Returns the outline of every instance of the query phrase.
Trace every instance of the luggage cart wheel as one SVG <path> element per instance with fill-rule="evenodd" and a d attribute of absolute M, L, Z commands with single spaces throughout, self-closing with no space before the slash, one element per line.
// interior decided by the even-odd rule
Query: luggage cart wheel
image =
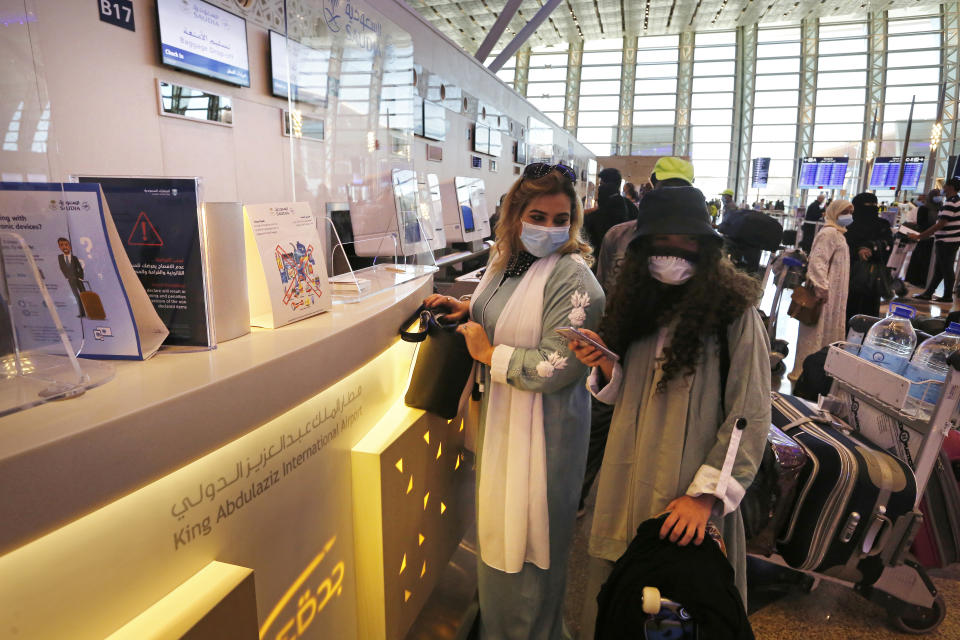
<path fill-rule="evenodd" d="M 642 608 L 643 612 L 649 615 L 655 615 L 659 613 L 661 608 L 661 596 L 659 590 L 655 587 L 648 587 L 650 586 L 642 588 Z"/>
<path fill-rule="evenodd" d="M 946 606 L 942 595 L 937 595 L 931 608 L 923 610 L 914 616 L 896 616 L 891 614 L 890 619 L 890 623 L 897 629 L 904 632 L 912 634 L 923 634 L 932 631 L 938 627 L 945 617 L 946 610 Z"/>

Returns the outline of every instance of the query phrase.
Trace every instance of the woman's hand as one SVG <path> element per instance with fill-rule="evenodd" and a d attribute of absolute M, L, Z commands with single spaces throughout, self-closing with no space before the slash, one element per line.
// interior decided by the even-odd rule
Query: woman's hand
<path fill-rule="evenodd" d="M 685 546 L 693 541 L 695 545 L 699 545 L 703 542 L 705 535 L 705 527 L 717 498 L 709 494 L 704 494 L 695 497 L 684 495 L 675 499 L 667 506 L 666 511 L 670 512 L 659 532 L 660 539 L 664 539 L 669 535 L 670 542 L 675 542 L 680 546 Z"/>
<path fill-rule="evenodd" d="M 461 301 L 453 297 L 439 294 L 433 294 L 424 299 L 424 305 L 429 309 L 434 309 L 439 308 L 446 311 L 445 317 L 451 321 L 455 322 L 459 322 L 468 316 L 469 312 L 469 301 Z"/>
<path fill-rule="evenodd" d="M 816 297 L 820 300 L 824 302 L 828 300 L 829 293 L 827 289 L 814 286 L 814 290 Z"/>
<path fill-rule="evenodd" d="M 607 381 L 611 380 L 614 363 L 598 349 L 591 345 L 577 341 L 572 341 L 568 343 L 568 347 L 574 354 L 580 362 L 589 367 L 600 367 L 601 370 Z M 586 329 L 578 329 L 583 333 L 592 339 L 597 341 L 605 347 L 607 346 L 600 337 L 593 331 Z"/>
<path fill-rule="evenodd" d="M 866 261 L 870 260 L 873 252 L 870 248 L 866 247 L 862 247 L 858 250 L 858 254 L 861 260 Z"/>
<path fill-rule="evenodd" d="M 469 321 L 458 326 L 457 331 L 464 335 L 467 347 L 472 357 L 477 361 L 487 365 L 491 365 L 493 349 L 482 326 L 475 322 Z"/>

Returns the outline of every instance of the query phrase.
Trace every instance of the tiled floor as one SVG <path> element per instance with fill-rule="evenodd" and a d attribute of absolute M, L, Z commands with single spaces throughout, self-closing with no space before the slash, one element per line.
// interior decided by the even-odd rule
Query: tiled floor
<path fill-rule="evenodd" d="M 751 596 L 760 609 L 751 611 L 750 620 L 758 640 L 802 639 L 807 640 L 831 639 L 856 639 L 883 640 L 887 638 L 903 638 L 904 634 L 893 629 L 887 624 L 884 610 L 843 586 L 823 581 L 809 594 L 797 590 L 786 592 L 779 598 L 770 596 L 769 591 Z M 593 511 L 589 511 L 578 523 L 578 531 L 571 551 L 564 619 L 575 638 L 580 630 L 580 616 L 585 596 L 587 565 L 586 540 Z M 950 568 L 932 572 L 934 583 L 946 602 L 946 618 L 936 632 L 926 635 L 931 638 L 946 638 L 960 640 L 960 564 Z M 780 307 L 776 337 L 787 340 L 791 346 L 791 354 L 786 358 L 787 372 L 793 368 L 793 352 L 797 337 L 797 321 L 785 315 L 790 296 L 787 292 Z M 935 304 L 918 304 L 904 299 L 922 314 L 936 316 L 947 313 L 951 310 Z M 770 312 L 774 291 L 771 285 L 766 291 L 761 308 Z M 780 391 L 790 392 L 790 385 L 785 377 Z"/>

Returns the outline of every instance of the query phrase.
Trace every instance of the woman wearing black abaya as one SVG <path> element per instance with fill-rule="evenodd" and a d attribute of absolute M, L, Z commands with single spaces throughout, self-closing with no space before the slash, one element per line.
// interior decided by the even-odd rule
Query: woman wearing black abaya
<path fill-rule="evenodd" d="M 928 238 L 917 243 L 913 250 L 906 274 L 906 281 L 916 286 L 926 287 L 930 269 L 930 262 L 934 245 L 934 238 Z M 923 205 L 918 208 L 916 225 L 908 225 L 915 230 L 922 232 L 936 223 L 939 207 L 935 198 L 939 198 L 941 192 L 937 189 L 933 189 L 929 193 Z"/>
<path fill-rule="evenodd" d="M 877 265 L 884 270 L 889 249 L 892 244 L 892 232 L 888 222 L 880 218 L 877 197 L 870 193 L 860 193 L 852 199 L 854 221 L 847 229 L 845 237 L 850 250 L 851 265 L 850 274 L 851 279 L 846 308 L 847 323 L 853 315 L 862 314 L 879 316 L 881 297 L 874 284 L 875 278 L 870 275 L 870 266 Z M 872 274 L 879 273 L 874 267 Z"/>

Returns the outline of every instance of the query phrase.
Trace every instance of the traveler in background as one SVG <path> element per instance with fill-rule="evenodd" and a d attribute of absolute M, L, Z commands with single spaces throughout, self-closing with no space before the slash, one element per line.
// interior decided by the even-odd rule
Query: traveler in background
<path fill-rule="evenodd" d="M 848 322 L 853 315 L 862 314 L 879 316 L 881 297 L 875 286 L 866 276 L 870 263 L 878 264 L 885 269 L 887 252 L 892 244 L 892 232 L 888 222 L 879 217 L 877 198 L 874 194 L 865 192 L 854 197 L 852 203 L 854 207 L 854 221 L 847 229 L 845 236 L 850 252 L 851 266 L 850 274 L 851 278 L 848 292 L 846 316 Z"/>
<path fill-rule="evenodd" d="M 817 231 L 817 223 L 822 217 L 826 206 L 825 202 L 826 196 L 824 193 L 820 193 L 815 200 L 812 201 L 806 210 L 802 227 L 802 238 L 799 246 L 805 253 L 809 254 Z"/>
<path fill-rule="evenodd" d="M 480 363 L 484 382 L 478 435 L 477 480 L 478 581 L 480 613 L 480 638 L 502 640 L 558 640 L 567 637 L 562 618 L 567 560 L 573 538 L 580 487 L 586 457 L 591 399 L 584 384 L 588 371 L 570 352 L 567 341 L 553 330 L 561 325 L 595 329 L 603 312 L 605 296 L 585 260 L 591 248 L 580 240 L 582 213 L 574 186 L 575 174 L 567 167 L 537 163 L 528 165 L 505 198 L 488 269 L 469 303 L 434 294 L 425 300 L 427 307 L 441 307 L 462 318 L 469 314 L 472 321 L 459 325 L 471 355 Z"/>
<path fill-rule="evenodd" d="M 923 240 L 934 234 L 935 239 L 934 254 L 935 268 L 933 277 L 923 292 L 912 297 L 919 300 L 932 300 L 943 303 L 952 303 L 955 283 L 955 261 L 958 247 L 960 247 L 960 197 L 957 192 L 960 187 L 960 178 L 954 178 L 944 183 L 941 207 L 935 224 L 919 234 L 917 240 Z M 944 284 L 944 292 L 942 297 L 938 298 L 931 297 L 942 280 Z"/>
<path fill-rule="evenodd" d="M 722 215 L 725 216 L 729 213 L 738 210 L 734 199 L 735 195 L 732 189 L 726 189 L 721 192 L 722 204 Z"/>
<path fill-rule="evenodd" d="M 639 205 L 640 195 L 636 188 L 634 184 L 630 182 L 625 182 L 623 189 L 623 194 L 629 202 L 631 202 L 635 205 Z"/>
<path fill-rule="evenodd" d="M 906 281 L 913 285 L 925 288 L 931 275 L 930 270 L 930 263 L 934 246 L 934 239 L 928 238 L 915 244 L 906 273 Z M 939 208 L 938 203 L 941 199 L 940 189 L 932 189 L 926 196 L 920 195 L 917 199 L 918 205 L 915 223 L 907 226 L 918 232 L 925 231 L 935 224 Z"/>
<path fill-rule="evenodd" d="M 660 188 L 642 199 L 635 241 L 631 243 L 601 327 L 602 339 L 622 359 L 616 364 L 591 346 L 570 344 L 580 362 L 594 367 L 588 383 L 596 399 L 615 406 L 600 476 L 588 547 L 591 558 L 582 628 L 589 639 L 595 612 L 597 591 L 643 521 L 669 510 L 660 536 L 682 546 L 702 543 L 708 519 L 720 529 L 741 596 L 746 605 L 746 553 L 739 501 L 752 482 L 762 456 L 770 423 L 770 380 L 769 339 L 756 307 L 761 294 L 759 282 L 740 272 L 721 254 L 721 240 L 710 224 L 702 194 L 694 187 Z M 735 422 L 747 423 L 734 459 L 732 480 L 723 493 L 717 487 Z"/>
<path fill-rule="evenodd" d="M 601 285 L 608 294 L 614 290 L 627 248 L 636 233 L 638 220 L 632 220 L 613 227 L 607 233 L 603 240 L 598 261 L 597 275 Z M 591 408 L 591 427 L 586 469 L 581 493 L 578 515 L 582 515 L 585 508 L 585 502 L 601 465 L 613 410 L 613 406 L 600 402 L 593 402 Z M 671 187 L 690 187 L 694 179 L 693 166 L 680 158 L 669 157 L 659 159 L 651 178 L 656 190 Z"/>
<path fill-rule="evenodd" d="M 636 205 L 620 194 L 620 188 L 622 180 L 620 171 L 615 168 L 606 168 L 598 173 L 599 184 L 597 189 L 598 199 L 598 206 L 585 214 L 583 227 L 588 241 L 596 252 L 598 252 L 604 236 L 609 229 L 617 224 L 636 218 Z"/>
<path fill-rule="evenodd" d="M 849 249 L 844 238 L 846 227 L 853 222 L 853 205 L 847 200 L 834 200 L 827 208 L 824 215 L 826 223 L 816 235 L 809 257 L 806 278 L 807 284 L 811 285 L 818 298 L 823 301 L 817 326 L 800 323 L 793 371 L 787 377 L 795 383 L 802 372 L 803 361 L 809 355 L 833 343 L 844 339 L 846 334 L 846 305 L 849 283 L 850 262 Z"/>

